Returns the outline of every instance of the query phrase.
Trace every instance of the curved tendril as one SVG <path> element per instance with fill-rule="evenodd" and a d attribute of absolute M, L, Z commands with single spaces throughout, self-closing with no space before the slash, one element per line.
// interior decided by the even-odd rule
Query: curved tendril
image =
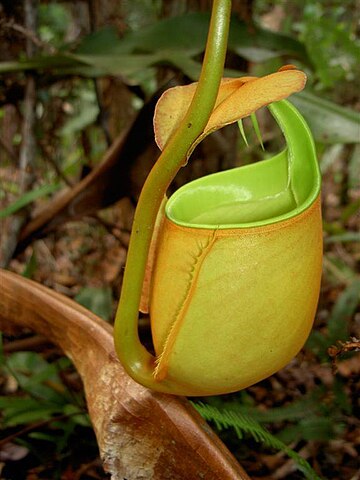
<path fill-rule="evenodd" d="M 186 159 L 190 147 L 205 128 L 215 103 L 222 75 L 226 52 L 231 9 L 231 0 L 214 0 L 203 66 L 195 95 L 188 111 L 178 129 L 169 140 L 165 148 L 150 173 L 143 187 L 135 214 L 124 275 L 121 296 L 115 320 L 115 347 L 120 360 L 129 375 L 140 383 L 155 390 L 177 394 L 177 388 L 168 381 L 157 382 L 153 375 L 155 359 L 141 344 L 138 334 L 138 312 L 147 259 L 157 214 L 164 196 L 171 182 Z"/>

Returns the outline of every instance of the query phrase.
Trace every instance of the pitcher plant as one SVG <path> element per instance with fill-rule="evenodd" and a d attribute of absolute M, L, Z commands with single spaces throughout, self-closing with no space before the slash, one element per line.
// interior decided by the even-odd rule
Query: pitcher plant
<path fill-rule="evenodd" d="M 157 104 L 154 119 L 155 138 L 162 152 L 143 188 L 135 215 L 121 297 L 115 324 L 115 345 L 120 359 L 130 376 L 143 385 L 162 392 L 190 396 L 212 395 L 233 392 L 258 382 L 282 368 L 299 352 L 308 336 L 315 316 L 320 286 L 322 259 L 322 239 L 320 197 L 320 177 L 312 135 L 301 115 L 285 98 L 304 89 L 306 75 L 291 64 L 266 77 L 222 78 L 231 6 L 231 1 L 214 1 L 204 62 L 199 82 L 167 90 Z M 209 175 L 186 184 L 166 200 L 166 191 L 180 167 L 186 164 L 195 146 L 207 135 L 218 129 L 252 115 L 266 105 L 282 131 L 286 141 L 286 148 L 271 158 L 257 163 Z M 150 354 L 139 341 L 137 325 L 139 308 L 150 313 L 151 326 L 155 355 Z"/>

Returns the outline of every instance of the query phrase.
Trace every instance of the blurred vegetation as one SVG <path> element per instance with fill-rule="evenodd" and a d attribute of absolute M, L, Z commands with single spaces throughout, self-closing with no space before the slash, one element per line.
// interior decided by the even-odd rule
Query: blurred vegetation
<path fill-rule="evenodd" d="M 307 90 L 292 98 L 314 133 L 323 180 L 324 268 L 322 291 L 314 330 L 301 354 L 284 371 L 236 395 L 206 399 L 207 410 L 201 412 L 221 430 L 221 435 L 248 472 L 258 478 L 303 478 L 280 454 L 272 455 L 276 442 L 259 447 L 250 436 L 238 442 L 240 414 L 269 429 L 274 437 L 308 460 L 320 478 L 354 478 L 359 447 L 359 359 L 345 346 L 360 336 L 359 292 L 360 126 L 360 94 L 357 82 L 360 74 L 359 12 L 356 1 L 326 0 L 257 0 L 244 2 L 234 1 L 234 13 L 225 75 L 266 74 L 292 62 L 308 73 Z M 198 79 L 206 34 L 210 2 L 137 0 L 117 2 L 32 2 L 37 31 L 28 30 L 22 2 L 3 2 L 1 6 L 0 37 L 0 218 L 6 234 L 18 216 L 22 218 L 20 230 L 63 189 L 71 189 L 98 168 L 110 144 L 122 135 L 161 87 L 169 82 L 184 83 Z M 107 320 L 111 320 L 119 292 L 133 207 L 144 177 L 157 156 L 156 150 L 147 151 L 146 159 L 134 166 L 127 164 L 130 192 L 113 194 L 111 205 L 78 218 L 66 217 L 66 223 L 29 239 L 28 246 L 2 260 L 5 266 L 65 293 Z M 15 352 L 1 357 L 1 419 L 4 438 L 31 451 L 33 468 L 46 443 L 54 446 L 45 450 L 57 459 L 74 458 L 68 449 L 76 449 L 77 438 L 87 439 L 90 429 L 80 392 L 70 392 L 63 372 L 72 367 L 58 352 Z M 233 154 L 224 162 L 224 151 L 206 156 L 207 150 L 197 152 L 177 184 L 211 171 L 258 160 L 279 146 L 279 133 L 264 115 L 259 117 L 266 154 L 250 131 L 248 148 L 240 141 L 238 132 L 224 133 Z M 28 127 L 33 141 L 33 162 L 25 168 L 33 175 L 24 189 L 20 159 L 24 143 L 29 78 L 36 82 L 35 117 Z M 59 463 L 53 478 L 63 478 L 69 463 Z M 19 336 L 4 334 L 4 352 Z M 334 344 L 340 349 L 335 361 L 327 351 Z M 9 247 L 4 235 L 1 246 L 4 258 Z M 146 130 L 135 131 L 140 144 Z M 91 451 L 96 456 L 95 439 L 90 437 Z M 25 54 L 30 41 L 34 49 L 31 55 Z M 19 338 L 30 336 L 24 331 Z"/>

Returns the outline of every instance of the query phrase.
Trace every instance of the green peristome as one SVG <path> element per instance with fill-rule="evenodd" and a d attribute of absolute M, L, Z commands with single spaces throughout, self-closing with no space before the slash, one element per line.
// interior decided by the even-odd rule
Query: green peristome
<path fill-rule="evenodd" d="M 291 218 L 306 210 L 315 200 L 319 194 L 321 180 L 312 135 L 306 123 L 298 111 L 286 99 L 269 105 L 269 109 L 277 121 L 283 132 L 287 143 L 286 149 L 268 160 L 206 176 L 187 184 L 179 189 L 168 201 L 166 207 L 166 216 L 178 225 L 195 228 L 211 228 L 228 229 L 261 226 Z"/>

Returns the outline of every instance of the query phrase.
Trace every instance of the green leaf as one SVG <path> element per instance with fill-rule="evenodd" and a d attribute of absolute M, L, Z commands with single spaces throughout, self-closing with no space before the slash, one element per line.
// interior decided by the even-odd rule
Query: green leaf
<path fill-rule="evenodd" d="M 325 143 L 356 143 L 360 142 L 360 116 L 358 113 L 321 98 L 317 95 L 306 92 L 301 92 L 291 97 L 292 103 L 298 108 L 305 118 L 308 123 L 313 134 L 316 140 Z"/>
<path fill-rule="evenodd" d="M 68 400 L 68 394 L 62 385 L 58 374 L 58 370 L 56 364 L 51 364 L 47 362 L 38 354 L 34 352 L 15 352 L 7 359 L 7 367 L 11 374 L 15 377 L 21 388 L 37 399 L 48 402 L 55 405 L 61 405 Z"/>
<path fill-rule="evenodd" d="M 357 277 L 356 273 L 353 268 L 350 267 L 347 262 L 337 255 L 330 252 L 324 255 L 324 268 L 328 277 L 332 280 L 334 284 L 346 284 L 353 281 Z"/>
<path fill-rule="evenodd" d="M 9 412 L 16 411 L 22 411 L 31 409 L 39 405 L 39 400 L 27 397 L 22 397 L 0 396 L 0 409 L 5 411 L 6 410 L 11 411 Z"/>
<path fill-rule="evenodd" d="M 24 374 L 31 375 L 45 374 L 45 378 L 49 379 L 52 378 L 53 380 L 57 378 L 57 373 L 56 366 L 47 362 L 42 356 L 34 352 L 20 351 L 21 352 L 16 352 L 10 355 L 7 362 L 8 365 L 12 370 L 20 372 Z"/>
<path fill-rule="evenodd" d="M 58 183 L 55 184 L 50 184 L 39 187 L 27 192 L 14 202 L 0 211 L 0 218 L 4 218 L 15 213 L 31 203 L 35 200 L 55 192 L 62 186 Z"/>
<path fill-rule="evenodd" d="M 85 37 L 76 50 L 50 56 L 40 56 L 15 62 L 0 62 L 0 73 L 31 70 L 51 70 L 53 75 L 69 75 L 80 74 L 86 76 L 115 75 L 122 75 L 129 83 L 136 83 L 138 73 L 159 64 L 170 64 L 180 69 L 193 80 L 197 79 L 200 68 L 200 63 L 194 61 L 194 57 L 203 52 L 205 46 L 209 21 L 209 15 L 205 13 L 193 13 L 178 17 L 174 17 L 159 21 L 148 27 L 129 33 L 122 38 L 118 37 L 113 29 L 107 28 Z M 235 16 L 231 22 L 229 42 L 229 50 L 251 61 L 261 61 L 265 59 L 286 54 L 296 58 L 300 58 L 306 63 L 308 62 L 306 51 L 301 43 L 289 37 L 261 29 L 255 25 L 250 32 L 248 27 Z"/>
<path fill-rule="evenodd" d="M 284 428 L 277 436 L 282 441 L 285 443 L 297 442 L 302 440 L 327 442 L 342 433 L 344 425 L 332 416 L 326 417 L 324 416 L 320 417 L 312 416 L 301 419 L 296 425 L 291 425 Z"/>
<path fill-rule="evenodd" d="M 71 22 L 72 17 L 69 9 L 65 6 L 59 3 L 55 3 L 39 4 L 37 8 L 38 22 L 37 30 L 42 41 L 52 45 L 56 48 L 61 48 L 68 33 L 68 26 Z"/>
<path fill-rule="evenodd" d="M 201 70 L 201 64 L 190 57 L 185 54 L 187 53 L 179 52 L 175 52 L 168 51 L 170 52 L 166 52 L 167 63 L 170 63 L 180 71 L 182 72 L 193 81 L 197 81 L 199 78 Z"/>
<path fill-rule="evenodd" d="M 341 82 L 346 81 L 349 75 L 354 72 L 360 56 L 359 45 L 354 25 L 350 17 L 345 19 L 343 8 L 339 4 L 339 8 L 327 9 L 324 6 L 324 2 L 307 2 L 304 5 L 304 20 L 301 25 L 301 38 L 304 42 L 307 48 L 308 53 L 313 63 L 315 72 L 322 83 L 320 86 L 329 88 L 334 87 Z"/>
<path fill-rule="evenodd" d="M 54 73 L 58 73 L 65 72 L 69 69 L 79 66 L 79 60 L 76 59 L 65 53 L 62 54 L 38 56 L 28 59 L 21 59 L 17 61 L 7 62 L 0 62 L 0 73 L 5 73 L 18 72 L 32 70 L 40 71 L 47 70 L 54 70 Z"/>
<path fill-rule="evenodd" d="M 347 415 L 353 415 L 353 407 L 351 399 L 351 395 L 348 395 L 346 385 L 344 381 L 338 377 L 334 378 L 333 388 L 334 404 L 340 408 L 341 412 L 343 412 Z M 356 408 L 355 404 L 354 408 Z"/>
<path fill-rule="evenodd" d="M 323 441 L 328 442 L 330 439 L 335 437 L 338 429 L 339 429 L 339 423 L 334 423 L 334 419 L 330 417 L 309 417 L 301 420 L 298 425 L 300 428 L 301 438 L 308 441 Z"/>
<path fill-rule="evenodd" d="M 7 427 L 26 424 L 50 419 L 52 416 L 57 414 L 62 411 L 53 407 L 47 407 L 38 404 L 38 406 L 34 407 L 30 410 L 23 411 L 19 411 L 10 416 L 5 416 L 3 420 Z"/>
<path fill-rule="evenodd" d="M 58 435 L 43 433 L 45 432 L 41 432 L 35 431 L 37 432 L 30 432 L 27 437 L 38 440 L 42 440 L 48 442 L 57 444 L 57 443 L 59 440 Z"/>
<path fill-rule="evenodd" d="M 76 406 L 72 404 L 69 404 L 65 405 L 64 410 L 63 410 L 65 415 L 69 415 L 70 418 L 71 416 L 71 421 L 78 425 L 85 427 L 91 427 L 91 422 L 88 414 L 81 410 Z"/>
<path fill-rule="evenodd" d="M 120 46 L 122 52 L 156 52 L 170 50 L 186 52 L 193 57 L 204 50 L 209 21 L 209 14 L 197 12 L 170 18 L 157 22 L 150 26 L 126 35 Z M 231 20 L 228 45 L 228 49 L 252 61 L 261 61 L 265 58 L 270 58 L 284 54 L 308 61 L 306 50 L 300 42 L 288 36 L 263 29 L 255 24 L 251 29 L 235 15 Z"/>
<path fill-rule="evenodd" d="M 33 276 L 37 268 L 37 260 L 35 251 L 33 251 L 30 258 L 25 266 L 25 267 L 22 274 L 23 277 L 31 279 Z"/>
<path fill-rule="evenodd" d="M 284 55 L 301 60 L 306 64 L 310 62 L 305 48 L 303 44 L 297 40 L 287 35 L 267 30 L 255 25 L 251 28 L 243 22 L 234 16 L 231 21 L 231 25 L 229 35 L 228 49 L 238 54 L 249 61 L 256 62 L 261 62 Z"/>
<path fill-rule="evenodd" d="M 75 298 L 77 302 L 105 320 L 109 320 L 111 318 L 113 310 L 113 302 L 111 288 L 109 287 L 98 288 L 94 287 L 85 287 L 79 291 Z"/>
<path fill-rule="evenodd" d="M 127 76 L 132 76 L 141 69 L 149 68 L 157 63 L 169 63 L 177 67 L 193 80 L 198 79 L 201 64 L 192 59 L 204 50 L 209 22 L 209 15 L 205 13 L 192 13 L 181 16 L 169 18 L 155 23 L 147 27 L 130 33 L 120 39 L 111 28 L 96 32 L 85 38 L 72 57 L 93 66 L 110 74 L 121 74 Z M 250 31 L 247 26 L 236 17 L 232 17 L 229 38 L 229 49 L 247 59 L 253 61 L 262 61 L 266 59 L 285 54 L 300 58 L 306 63 L 307 59 L 306 50 L 301 43 L 287 36 L 264 30 L 256 26 Z"/>
<path fill-rule="evenodd" d="M 348 188 L 350 189 L 352 188 L 357 189 L 359 185 L 360 173 L 360 143 L 359 143 L 355 146 L 354 151 L 353 151 L 349 161 L 348 172 Z M 357 199 L 359 207 L 360 209 L 360 199 Z"/>
<path fill-rule="evenodd" d="M 360 234 L 357 232 L 346 232 L 344 233 L 330 236 L 325 238 L 324 241 L 326 243 L 336 243 L 359 242 L 360 240 Z"/>
<path fill-rule="evenodd" d="M 336 144 L 331 144 L 325 148 L 323 152 L 319 152 L 321 156 L 321 162 L 320 164 L 321 172 L 323 175 L 327 173 L 330 167 L 331 167 L 343 157 L 346 145 L 342 144 L 338 144 L 334 143 Z"/>
<path fill-rule="evenodd" d="M 341 219 L 343 222 L 347 222 L 351 216 L 357 214 L 360 208 L 360 197 L 347 205 L 343 210 L 341 214 Z M 360 153 L 360 148 L 359 150 L 359 155 Z"/>
<path fill-rule="evenodd" d="M 114 26 L 109 26 L 95 32 L 93 32 L 86 36 L 81 42 L 76 51 L 77 54 L 85 54 L 101 55 L 105 53 L 113 52 L 117 50 L 119 46 L 123 44 L 123 42 L 120 38 Z"/>
<path fill-rule="evenodd" d="M 52 417 L 53 415 L 62 413 L 62 406 L 50 405 L 50 404 L 28 396 L 16 397 L 10 396 L 12 397 L 0 397 L 0 406 L 2 413 L 2 423 L 4 427 L 14 426 L 39 421 L 46 420 Z"/>
<path fill-rule="evenodd" d="M 125 77 L 128 82 L 133 83 L 132 78 L 139 72 L 155 65 L 156 63 L 167 60 L 167 56 L 155 53 L 153 54 L 121 54 L 116 53 L 112 54 L 75 54 L 71 56 L 82 64 L 96 69 L 102 75 L 119 75 Z"/>
<path fill-rule="evenodd" d="M 321 358 L 322 361 L 328 361 L 329 359 L 327 353 L 327 348 L 331 345 L 328 339 L 328 337 L 319 331 L 314 330 L 311 333 L 306 343 L 306 347 L 310 350 L 316 355 Z"/>

